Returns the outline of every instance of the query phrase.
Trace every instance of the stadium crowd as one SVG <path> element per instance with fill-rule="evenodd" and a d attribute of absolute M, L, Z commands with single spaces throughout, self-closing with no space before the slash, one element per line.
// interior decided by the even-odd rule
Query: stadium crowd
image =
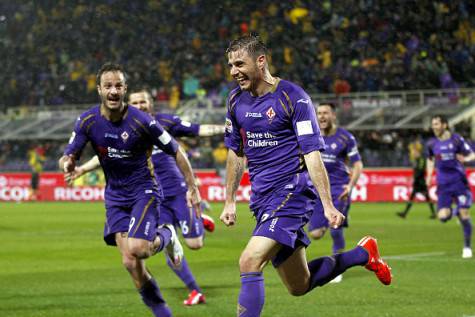
<path fill-rule="evenodd" d="M 221 104 L 231 85 L 223 52 L 229 40 L 239 34 L 257 32 L 270 47 L 273 61 L 272 73 L 302 85 L 311 93 L 343 93 L 355 91 L 367 91 L 461 87 L 475 85 L 475 18 L 469 13 L 475 10 L 473 2 L 464 0 L 444 1 L 406 1 L 402 2 L 363 0 L 277 2 L 268 0 L 248 2 L 190 0 L 182 1 L 127 1 L 111 0 L 96 2 L 80 0 L 73 6 L 64 1 L 4 1 L 0 3 L 0 57 L 6 62 L 0 76 L 3 86 L 0 95 L 0 108 L 23 105 L 86 103 L 96 102 L 95 72 L 104 61 L 112 60 L 123 64 L 129 75 L 131 84 L 149 87 L 158 101 L 167 101 L 173 109 L 183 99 L 206 95 Z"/>

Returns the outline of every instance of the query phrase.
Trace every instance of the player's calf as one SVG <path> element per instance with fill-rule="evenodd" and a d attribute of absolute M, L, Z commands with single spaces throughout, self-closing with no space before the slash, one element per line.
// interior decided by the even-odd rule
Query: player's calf
<path fill-rule="evenodd" d="M 449 208 L 443 208 L 439 210 L 438 209 L 437 215 L 438 219 L 442 222 L 446 222 L 450 220 L 452 217 L 452 210 Z"/>

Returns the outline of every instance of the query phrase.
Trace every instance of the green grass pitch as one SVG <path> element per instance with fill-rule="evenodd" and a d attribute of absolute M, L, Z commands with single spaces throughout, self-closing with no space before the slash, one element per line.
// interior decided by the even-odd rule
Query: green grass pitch
<path fill-rule="evenodd" d="M 475 259 L 461 259 L 462 233 L 455 219 L 445 225 L 430 219 L 427 205 L 417 203 L 405 221 L 393 214 L 403 206 L 395 204 L 354 204 L 351 211 L 350 228 L 346 230 L 347 247 L 352 248 L 363 235 L 370 234 L 378 238 L 381 252 L 393 268 L 394 282 L 390 287 L 381 285 L 371 272 L 359 267 L 346 272 L 342 283 L 325 285 L 302 297 L 291 297 L 270 265 L 265 269 L 266 300 L 263 316 L 291 316 L 295 317 L 326 316 L 344 317 L 357 316 L 429 316 L 460 317 L 475 316 Z M 115 248 L 105 246 L 102 240 L 104 213 L 102 203 L 0 203 L 0 316 L 90 317 L 123 316 L 152 316 L 141 301 L 120 261 L 119 254 Z M 148 266 L 158 281 L 164 295 L 176 317 L 235 316 L 239 283 L 238 258 L 250 235 L 254 222 L 245 204 L 240 204 L 237 225 L 228 229 L 218 222 L 214 233 L 207 236 L 205 248 L 198 251 L 185 250 L 188 261 L 207 298 L 207 304 L 189 308 L 181 305 L 188 292 L 166 265 L 164 256 L 160 254 L 148 260 Z M 307 251 L 308 259 L 330 253 L 331 244 L 329 234 L 321 241 L 313 242 Z M 213 216 L 217 219 L 222 205 L 215 203 Z"/>

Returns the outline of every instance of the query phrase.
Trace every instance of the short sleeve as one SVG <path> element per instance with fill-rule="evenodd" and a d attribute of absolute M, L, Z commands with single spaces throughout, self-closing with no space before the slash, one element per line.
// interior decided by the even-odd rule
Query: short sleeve
<path fill-rule="evenodd" d="M 347 155 L 351 163 L 355 163 L 356 162 L 361 161 L 361 157 L 359 152 L 358 150 L 357 143 L 355 138 L 352 134 L 348 134 L 347 153 Z"/>
<path fill-rule="evenodd" d="M 88 141 L 87 131 L 90 126 L 91 122 L 88 121 L 91 116 L 87 116 L 86 114 L 82 114 L 76 121 L 75 126 L 64 152 L 64 155 L 73 155 L 77 159 L 79 159 L 81 155 L 84 148 Z"/>
<path fill-rule="evenodd" d="M 198 136 L 199 132 L 199 124 L 195 124 L 187 121 L 182 120 L 181 118 L 177 116 L 173 116 L 174 125 L 170 125 L 170 129 L 167 129 L 170 134 L 175 137 L 190 136 Z"/>
<path fill-rule="evenodd" d="M 471 146 L 468 144 L 462 136 L 457 136 L 457 144 L 456 153 L 460 153 L 466 156 L 467 155 L 471 154 L 472 152 Z"/>
<path fill-rule="evenodd" d="M 304 155 L 313 151 L 324 151 L 325 145 L 317 121 L 316 112 L 310 97 L 301 89 L 295 91 L 291 94 L 289 96 L 294 108 L 291 117 L 292 124 L 298 141 L 299 145 Z"/>
<path fill-rule="evenodd" d="M 225 131 L 224 138 L 225 146 L 230 149 L 236 152 L 240 152 L 243 146 L 242 139 L 239 131 L 240 129 L 234 114 L 230 106 L 228 104 L 228 109 L 225 120 Z"/>
<path fill-rule="evenodd" d="M 145 115 L 141 118 L 145 121 L 143 126 L 146 126 L 147 131 L 150 136 L 152 143 L 162 150 L 166 153 L 171 155 L 175 155 L 178 149 L 178 144 L 166 130 L 160 124 L 157 120 L 147 115 Z"/>

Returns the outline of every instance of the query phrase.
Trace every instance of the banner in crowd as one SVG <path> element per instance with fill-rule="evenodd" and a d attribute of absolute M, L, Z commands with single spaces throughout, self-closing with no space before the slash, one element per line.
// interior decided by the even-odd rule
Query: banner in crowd
<path fill-rule="evenodd" d="M 362 202 L 400 202 L 405 201 L 409 198 L 412 188 L 412 169 L 365 169 L 352 193 L 352 200 Z M 100 201 L 104 199 L 104 191 L 103 180 L 102 176 L 90 177 L 76 182 L 75 186 L 67 186 L 61 173 L 41 173 L 37 198 L 41 201 Z M 31 175 L 27 173 L 0 173 L 0 201 L 26 201 L 30 199 L 30 189 Z M 216 202 L 225 200 L 225 188 L 223 180 L 215 170 L 197 170 L 196 174 L 201 183 L 200 189 L 203 199 Z M 248 174 L 246 172 L 237 191 L 237 200 L 242 201 L 249 201 L 251 190 Z M 475 195 L 475 168 L 467 169 L 468 180 L 473 194 Z M 430 196 L 436 201 L 436 189 L 434 185 L 430 189 Z M 418 196 L 418 200 L 423 200 L 423 196 Z"/>

